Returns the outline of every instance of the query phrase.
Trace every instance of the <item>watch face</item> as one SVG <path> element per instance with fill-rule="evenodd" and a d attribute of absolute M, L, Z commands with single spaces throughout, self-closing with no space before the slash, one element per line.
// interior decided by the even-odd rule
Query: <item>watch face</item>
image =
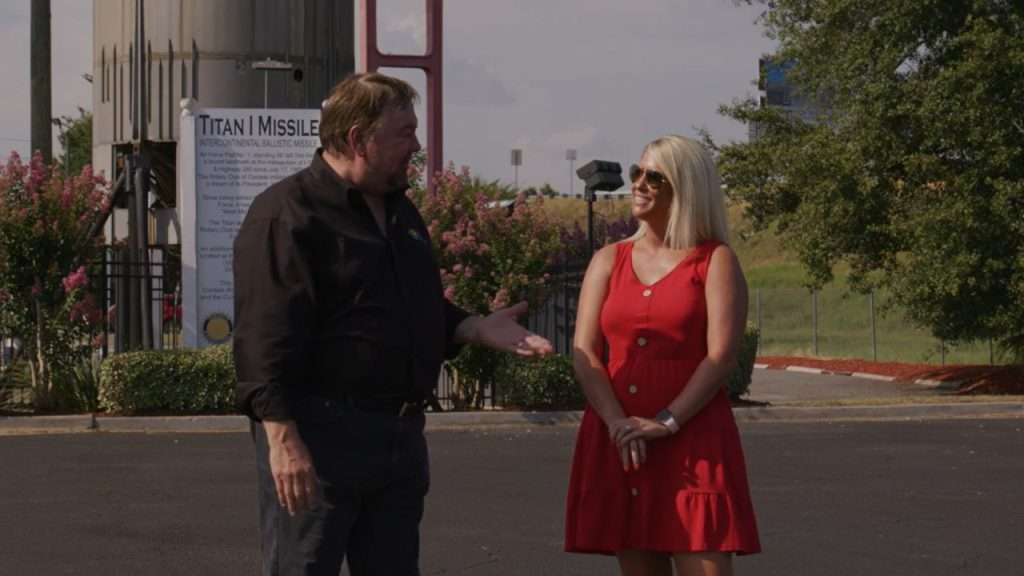
<path fill-rule="evenodd" d="M 656 420 L 667 428 L 673 433 L 677 431 L 679 427 L 672 414 L 667 409 L 663 409 L 656 415 Z"/>

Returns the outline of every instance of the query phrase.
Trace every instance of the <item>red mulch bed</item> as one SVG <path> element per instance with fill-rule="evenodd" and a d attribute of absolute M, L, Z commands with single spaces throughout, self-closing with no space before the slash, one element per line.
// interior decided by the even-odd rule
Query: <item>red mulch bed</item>
<path fill-rule="evenodd" d="M 941 366 L 925 364 L 909 364 L 893 362 L 878 362 L 856 359 L 833 359 L 780 356 L 760 356 L 757 361 L 775 369 L 782 369 L 788 366 L 799 366 L 822 369 L 837 374 L 847 374 L 858 372 L 890 376 L 902 381 L 910 381 L 921 379 L 962 382 L 956 393 L 962 394 L 1024 394 L 1024 365 L 993 366 L 985 365 L 953 365 Z"/>

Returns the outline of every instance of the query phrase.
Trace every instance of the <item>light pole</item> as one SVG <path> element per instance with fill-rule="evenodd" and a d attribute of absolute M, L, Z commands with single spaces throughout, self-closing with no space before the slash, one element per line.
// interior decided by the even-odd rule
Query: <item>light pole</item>
<path fill-rule="evenodd" d="M 566 150 L 566 160 L 568 160 L 570 164 L 570 186 L 569 197 L 574 197 L 574 163 L 577 158 L 577 150 L 572 148 Z"/>
<path fill-rule="evenodd" d="M 593 254 L 594 250 L 593 215 L 593 203 L 596 198 L 596 191 L 613 191 L 622 187 L 624 183 L 621 174 L 621 165 L 616 162 L 593 160 L 580 168 L 576 173 L 585 183 L 585 199 L 587 203 L 587 231 L 590 253 Z"/>
<path fill-rule="evenodd" d="M 251 65 L 252 69 L 262 71 L 264 76 L 264 109 L 268 108 L 268 94 L 269 90 L 268 77 L 269 73 L 273 71 L 285 72 L 293 70 L 293 64 L 289 62 L 285 61 L 274 60 L 269 57 L 261 61 L 254 61 Z"/>
<path fill-rule="evenodd" d="M 522 163 L 522 149 L 511 149 L 511 163 L 514 168 L 514 186 L 517 193 L 518 191 L 518 170 Z"/>

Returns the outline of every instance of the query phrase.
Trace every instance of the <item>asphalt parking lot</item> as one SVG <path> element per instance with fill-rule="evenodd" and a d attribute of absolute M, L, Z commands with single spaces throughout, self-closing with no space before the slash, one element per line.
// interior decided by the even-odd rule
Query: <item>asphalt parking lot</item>
<path fill-rule="evenodd" d="M 1024 528 L 1024 497 L 1019 488 L 1024 466 L 1024 419 L 955 419 L 893 422 L 741 423 L 764 554 L 736 559 L 737 574 L 864 575 L 1024 574 L 1017 551 Z M 0 510 L 4 510 L 0 524 L 0 574 L 153 575 L 258 573 L 255 485 L 251 443 L 245 434 L 86 434 L 0 436 Z M 563 498 L 575 430 L 570 425 L 430 431 L 433 483 L 423 527 L 423 574 L 531 575 L 616 574 L 613 559 L 561 553 Z"/>

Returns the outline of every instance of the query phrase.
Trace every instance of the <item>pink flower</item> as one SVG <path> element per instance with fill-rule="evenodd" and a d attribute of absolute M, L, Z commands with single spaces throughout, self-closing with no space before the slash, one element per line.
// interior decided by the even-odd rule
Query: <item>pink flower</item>
<path fill-rule="evenodd" d="M 93 295 L 89 294 L 81 301 L 74 304 L 70 310 L 69 317 L 72 322 L 82 322 L 91 325 L 96 325 L 102 320 L 102 313 L 96 305 Z"/>
<path fill-rule="evenodd" d="M 451 286 L 448 286 L 444 291 L 444 298 L 450 301 L 454 299 L 455 293 L 455 288 Z"/>
<path fill-rule="evenodd" d="M 67 181 L 64 185 L 62 192 L 60 194 L 60 203 L 61 209 L 65 211 L 69 209 L 72 203 L 73 199 L 73 192 L 72 185 L 71 181 Z"/>
<path fill-rule="evenodd" d="M 86 285 L 87 281 L 86 271 L 84 266 L 80 266 L 77 270 L 67 275 L 62 281 L 65 292 L 69 294 L 78 288 Z"/>
<path fill-rule="evenodd" d="M 38 189 L 46 180 L 49 172 L 43 159 L 42 153 L 36 150 L 31 159 L 27 185 L 27 189 L 34 194 L 38 191 Z"/>

